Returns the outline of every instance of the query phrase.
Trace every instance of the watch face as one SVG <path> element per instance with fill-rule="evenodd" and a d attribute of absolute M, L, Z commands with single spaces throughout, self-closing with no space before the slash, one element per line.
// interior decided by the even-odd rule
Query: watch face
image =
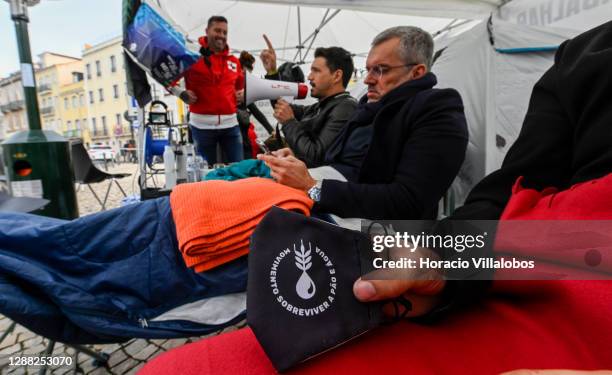
<path fill-rule="evenodd" d="M 320 198 L 321 190 L 319 187 L 315 186 L 308 191 L 308 194 L 311 199 L 316 202 L 320 201 Z"/>

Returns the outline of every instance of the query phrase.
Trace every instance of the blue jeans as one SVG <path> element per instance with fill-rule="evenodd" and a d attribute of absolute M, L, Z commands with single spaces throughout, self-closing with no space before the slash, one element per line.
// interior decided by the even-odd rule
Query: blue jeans
<path fill-rule="evenodd" d="M 210 166 L 218 162 L 225 162 L 229 163 L 236 162 L 243 160 L 243 151 L 242 138 L 239 126 L 237 125 L 233 127 L 225 129 L 200 129 L 190 126 L 194 142 L 197 150 L 207 161 Z M 221 161 L 217 160 L 217 143 L 221 146 L 222 154 L 226 160 Z"/>

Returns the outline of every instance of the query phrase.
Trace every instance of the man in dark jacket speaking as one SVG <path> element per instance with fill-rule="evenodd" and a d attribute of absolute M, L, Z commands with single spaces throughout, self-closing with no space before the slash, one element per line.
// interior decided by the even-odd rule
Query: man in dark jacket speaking
<path fill-rule="evenodd" d="M 454 89 L 433 89 L 437 79 L 429 70 L 432 64 L 433 38 L 426 32 L 416 27 L 394 27 L 379 34 L 374 40 L 366 62 L 367 75 L 364 81 L 368 86 L 368 92 L 360 101 L 359 106 L 327 154 L 325 164 L 330 165 L 343 174 L 349 181 L 315 180 L 308 171 L 307 166 L 286 149 L 280 150 L 273 155 L 259 156 L 271 169 L 271 174 L 278 182 L 307 192 L 314 201 L 317 210 L 334 214 L 340 217 L 378 219 L 411 219 L 434 218 L 438 202 L 452 183 L 463 161 L 468 139 L 467 127 L 461 97 Z"/>
<path fill-rule="evenodd" d="M 345 91 L 354 69 L 352 58 L 349 52 L 340 47 L 316 48 L 308 79 L 311 86 L 311 96 L 320 100 L 316 104 L 305 106 L 290 104 L 281 99 L 275 103 L 274 116 L 280 123 L 287 142 L 293 153 L 309 167 L 315 167 L 323 165 L 326 152 L 353 113 L 358 102 Z M 262 51 L 260 56 L 267 73 L 266 78 L 273 79 L 280 79 L 276 66 L 276 56 L 272 45 L 268 38 L 264 35 L 268 48 Z"/>

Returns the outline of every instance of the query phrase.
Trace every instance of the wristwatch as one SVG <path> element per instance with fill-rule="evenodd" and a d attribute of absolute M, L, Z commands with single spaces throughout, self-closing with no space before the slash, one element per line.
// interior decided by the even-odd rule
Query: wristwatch
<path fill-rule="evenodd" d="M 310 198 L 315 202 L 319 202 L 321 198 L 321 194 L 322 180 L 317 180 L 314 186 L 313 186 L 309 189 L 307 193 Z"/>

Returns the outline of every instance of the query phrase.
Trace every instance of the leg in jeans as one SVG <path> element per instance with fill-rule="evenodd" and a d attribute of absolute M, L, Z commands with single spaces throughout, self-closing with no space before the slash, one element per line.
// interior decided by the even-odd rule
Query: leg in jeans
<path fill-rule="evenodd" d="M 193 126 L 190 126 L 194 143 L 197 150 L 200 154 L 202 156 L 207 160 L 208 164 L 212 166 L 213 164 L 217 163 L 217 154 L 218 130 L 199 129 Z"/>
<path fill-rule="evenodd" d="M 239 126 L 237 125 L 231 128 L 218 130 L 219 134 L 219 140 L 222 149 L 227 158 L 229 163 L 236 162 L 243 160 L 243 149 L 242 138 Z"/>
<path fill-rule="evenodd" d="M 252 149 L 250 140 L 248 136 L 249 129 L 250 123 L 249 123 L 245 125 L 247 126 L 240 125 L 240 130 L 242 139 L 243 157 L 245 159 L 252 159 Z"/>

